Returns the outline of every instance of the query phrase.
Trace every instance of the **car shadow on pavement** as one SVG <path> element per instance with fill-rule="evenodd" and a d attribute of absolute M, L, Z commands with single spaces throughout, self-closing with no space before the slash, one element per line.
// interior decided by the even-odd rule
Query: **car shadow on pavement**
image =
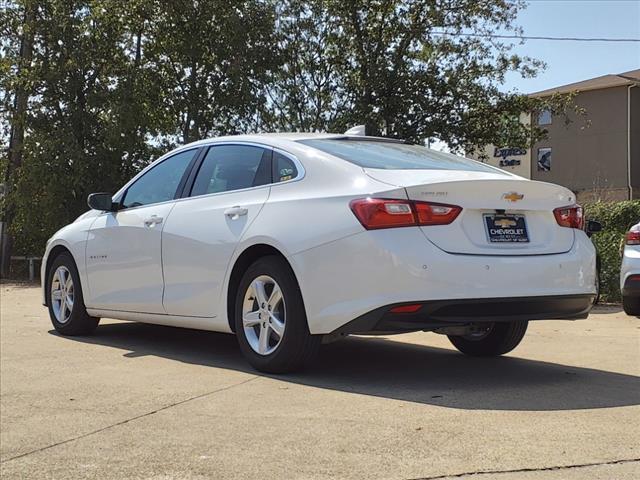
<path fill-rule="evenodd" d="M 451 350 L 407 343 L 380 338 L 353 337 L 323 346 L 319 357 L 312 367 L 302 373 L 285 375 L 265 375 L 253 370 L 241 356 L 235 337 L 231 335 L 137 323 L 124 322 L 101 325 L 91 337 L 64 337 L 69 340 L 107 346 L 127 350 L 124 357 L 157 356 L 187 363 L 241 371 L 314 387 L 460 409 L 545 411 L 602 408 L 640 404 L 640 379 L 636 376 L 508 356 L 495 358 L 470 358 Z"/>
<path fill-rule="evenodd" d="M 619 304 L 598 304 L 593 307 L 591 314 L 597 314 L 601 315 L 606 314 L 620 314 L 623 310 Z"/>

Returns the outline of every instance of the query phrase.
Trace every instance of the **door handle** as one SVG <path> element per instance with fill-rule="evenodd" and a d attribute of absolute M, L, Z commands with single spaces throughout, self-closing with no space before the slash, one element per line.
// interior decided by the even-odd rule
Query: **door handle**
<path fill-rule="evenodd" d="M 144 221 L 144 225 L 148 227 L 151 227 L 157 224 L 161 224 L 163 222 L 163 218 L 156 215 L 151 215 L 151 216 L 145 219 Z"/>
<path fill-rule="evenodd" d="M 240 216 L 244 216 L 248 214 L 248 209 L 243 207 L 238 206 L 234 206 L 229 208 L 224 211 L 224 214 L 232 219 L 236 219 L 240 217 Z"/>

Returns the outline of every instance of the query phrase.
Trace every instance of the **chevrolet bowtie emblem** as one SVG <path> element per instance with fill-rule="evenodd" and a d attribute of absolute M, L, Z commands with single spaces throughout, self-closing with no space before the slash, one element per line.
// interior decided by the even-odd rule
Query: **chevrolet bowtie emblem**
<path fill-rule="evenodd" d="M 504 229 L 505 228 L 512 227 L 517 225 L 516 221 L 510 219 L 504 218 L 505 219 L 494 220 L 494 224 L 499 227 Z"/>
<path fill-rule="evenodd" d="M 520 194 L 516 192 L 510 192 L 502 194 L 502 198 L 504 199 L 511 202 L 515 202 L 523 199 L 524 198 L 524 194 Z"/>

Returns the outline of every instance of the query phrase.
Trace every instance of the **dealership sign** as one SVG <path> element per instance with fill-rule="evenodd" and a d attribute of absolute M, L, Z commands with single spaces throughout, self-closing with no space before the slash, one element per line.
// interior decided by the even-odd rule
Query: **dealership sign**
<path fill-rule="evenodd" d="M 526 155 L 527 151 L 525 149 L 517 148 L 502 148 L 500 149 L 496 147 L 494 150 L 494 157 L 500 157 L 504 159 L 509 156 L 519 156 Z"/>
<path fill-rule="evenodd" d="M 517 148 L 497 148 L 497 146 L 494 150 L 494 158 L 502 158 L 499 163 L 499 167 L 513 166 L 517 166 L 521 164 L 521 160 L 512 158 L 510 159 L 506 157 L 513 156 L 521 156 L 526 155 L 527 151 L 525 149 Z"/>

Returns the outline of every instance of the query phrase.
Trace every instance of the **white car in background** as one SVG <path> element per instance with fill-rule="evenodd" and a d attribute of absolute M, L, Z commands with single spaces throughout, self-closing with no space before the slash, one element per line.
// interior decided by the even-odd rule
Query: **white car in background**
<path fill-rule="evenodd" d="M 158 159 L 115 194 L 93 193 L 88 200 L 91 210 L 55 234 L 47 244 L 42 270 L 43 297 L 55 329 L 65 335 L 89 334 L 103 317 L 237 334 L 242 352 L 254 368 L 275 373 L 298 369 L 311 359 L 321 343 L 349 334 L 387 334 L 428 330 L 447 335 L 458 350 L 469 355 L 501 355 L 518 346 L 530 320 L 586 318 L 595 296 L 596 253 L 583 228 L 582 210 L 571 191 L 557 185 L 527 180 L 479 162 L 391 139 L 335 134 L 274 134 L 238 136 L 204 140 L 181 147 Z"/>
<path fill-rule="evenodd" d="M 630 315 L 640 316 L 640 222 L 630 228 L 626 235 L 621 268 L 620 285 L 622 295 L 624 312 Z"/>

